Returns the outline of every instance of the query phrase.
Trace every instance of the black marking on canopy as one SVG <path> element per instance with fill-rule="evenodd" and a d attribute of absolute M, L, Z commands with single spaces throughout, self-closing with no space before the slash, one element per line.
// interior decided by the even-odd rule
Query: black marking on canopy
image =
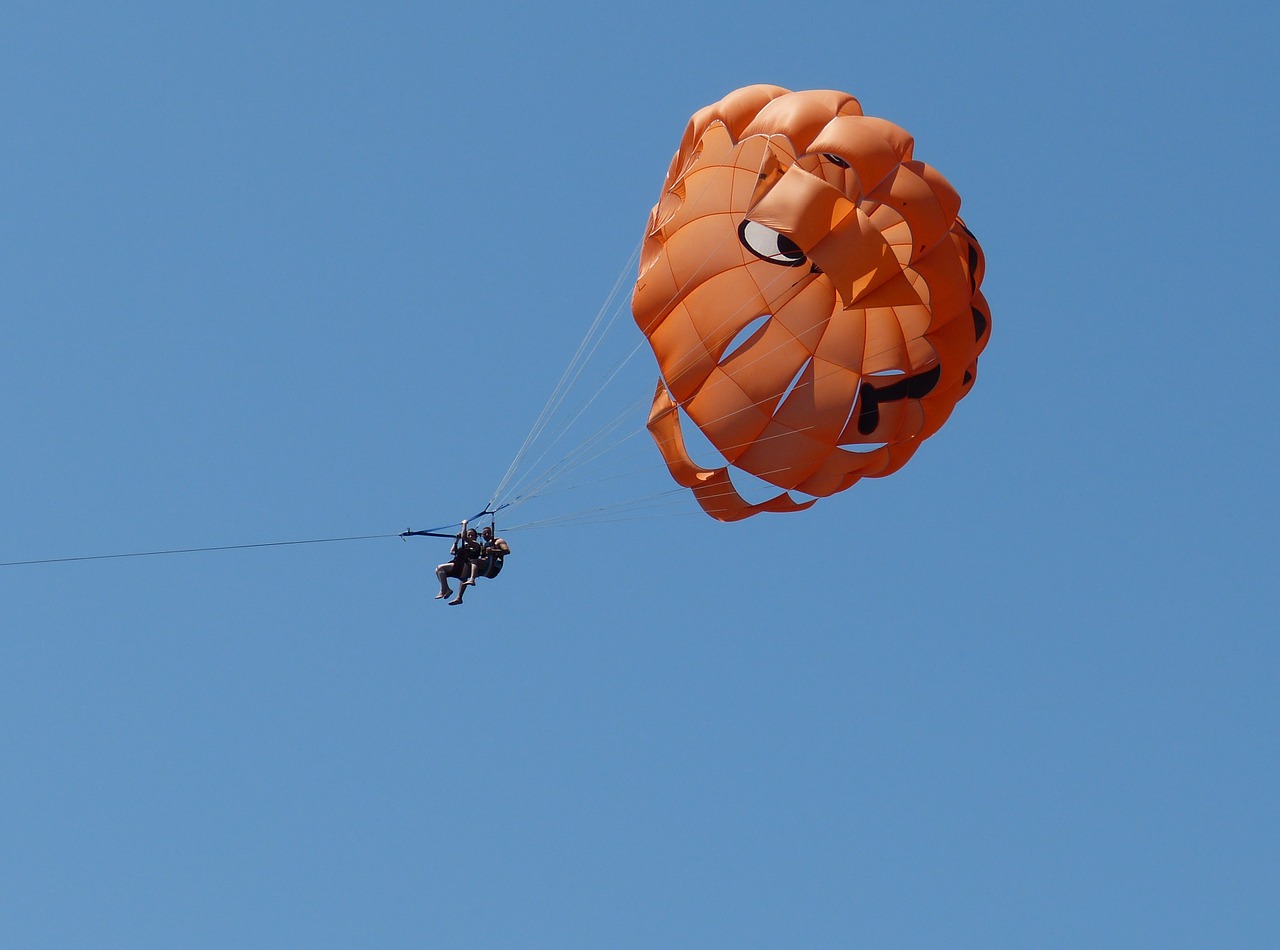
<path fill-rule="evenodd" d="M 975 328 L 975 341 L 982 339 L 988 325 L 988 319 L 977 307 L 971 307 L 972 311 Z"/>
<path fill-rule="evenodd" d="M 940 365 L 913 376 L 902 377 L 887 385 L 877 386 L 867 378 L 862 379 L 859 390 L 860 406 L 858 420 L 858 432 L 863 435 L 869 435 L 877 429 L 880 423 L 879 403 L 907 399 L 921 399 L 928 395 L 936 386 L 939 380 L 941 369 Z"/>

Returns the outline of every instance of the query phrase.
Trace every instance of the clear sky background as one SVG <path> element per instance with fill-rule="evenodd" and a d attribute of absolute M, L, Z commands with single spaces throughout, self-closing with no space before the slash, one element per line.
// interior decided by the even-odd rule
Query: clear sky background
<path fill-rule="evenodd" d="M 18 947 L 1259 947 L 1280 943 L 1276 474 L 1277 12 L 1258 4 L 769 4 L 571 5 L 156 3 L 10 5 L 0 37 L 0 326 L 0 561 L 369 535 L 370 541 L 0 568 L 0 945 Z M 986 253 L 993 333 L 974 392 L 904 471 L 795 514 L 721 526 L 681 501 L 655 518 L 511 532 L 508 569 L 454 608 L 435 601 L 432 571 L 448 542 L 393 535 L 459 520 L 484 506 L 635 247 L 689 114 L 752 82 L 845 90 L 916 135 L 917 154 L 951 179 Z M 599 399 L 616 409 L 651 394 L 656 369 L 642 351 Z M 654 451 L 639 443 L 644 492 L 671 487 Z"/>

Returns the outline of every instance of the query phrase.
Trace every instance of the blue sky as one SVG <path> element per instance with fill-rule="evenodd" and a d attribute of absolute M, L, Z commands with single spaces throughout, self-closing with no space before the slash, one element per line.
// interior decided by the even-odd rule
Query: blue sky
<path fill-rule="evenodd" d="M 0 45 L 4 345 L 0 349 L 0 562 L 371 534 L 372 541 L 0 568 L 0 942 L 15 946 L 1010 947 L 1265 946 L 1279 938 L 1276 592 L 1274 255 L 1277 13 L 1163 4 L 818 6 L 720 3 L 431 9 L 416 4 L 26 4 L 8 13 Z M 503 575 L 452 609 L 434 601 L 431 571 L 448 543 L 393 534 L 462 519 L 484 505 L 630 257 L 689 113 L 748 82 L 845 90 L 915 134 L 918 155 L 951 179 L 986 253 L 993 331 L 975 391 L 906 469 L 800 513 L 720 526 L 679 503 L 657 517 L 506 533 L 515 551 Z M 598 397 L 602 412 L 650 395 L 656 372 L 642 351 Z M 661 493 L 667 477 L 640 439 L 634 489 Z M 547 496 L 549 514 L 570 512 L 576 499 Z M 589 505 L 613 490 L 603 481 L 580 496 Z M 623 319 L 610 345 L 633 346 Z"/>

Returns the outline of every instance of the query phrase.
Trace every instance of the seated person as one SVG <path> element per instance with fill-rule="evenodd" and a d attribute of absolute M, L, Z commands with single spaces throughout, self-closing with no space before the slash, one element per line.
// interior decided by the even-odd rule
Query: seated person
<path fill-rule="evenodd" d="M 436 574 L 440 584 L 440 593 L 436 595 L 436 599 L 442 599 L 453 594 L 447 579 L 451 577 L 461 580 L 458 596 L 449 604 L 458 604 L 462 602 L 462 591 L 468 581 L 473 575 L 472 563 L 481 555 L 482 549 L 475 529 L 467 529 L 464 535 L 460 535 L 455 538 L 451 550 L 451 560 L 437 567 Z"/>

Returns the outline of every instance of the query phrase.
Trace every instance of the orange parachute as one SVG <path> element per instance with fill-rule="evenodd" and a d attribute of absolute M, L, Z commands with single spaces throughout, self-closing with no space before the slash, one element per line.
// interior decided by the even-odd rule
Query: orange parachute
<path fill-rule="evenodd" d="M 906 463 L 921 442 L 939 429 L 972 385 L 990 330 L 989 307 L 979 290 L 985 265 L 979 244 L 958 216 L 960 196 L 934 168 L 913 159 L 913 139 L 905 130 L 883 119 L 864 115 L 856 98 L 836 91 L 793 91 L 757 84 L 736 91 L 692 116 L 648 224 L 632 304 L 633 317 L 653 348 L 661 373 L 647 425 L 674 479 L 692 491 L 705 511 L 720 521 L 736 521 L 761 512 L 798 511 L 867 477 L 887 476 Z M 708 470 L 692 461 L 680 426 L 683 412 L 728 463 Z M 766 501 L 751 504 L 733 486 L 731 467 L 784 490 Z"/>

